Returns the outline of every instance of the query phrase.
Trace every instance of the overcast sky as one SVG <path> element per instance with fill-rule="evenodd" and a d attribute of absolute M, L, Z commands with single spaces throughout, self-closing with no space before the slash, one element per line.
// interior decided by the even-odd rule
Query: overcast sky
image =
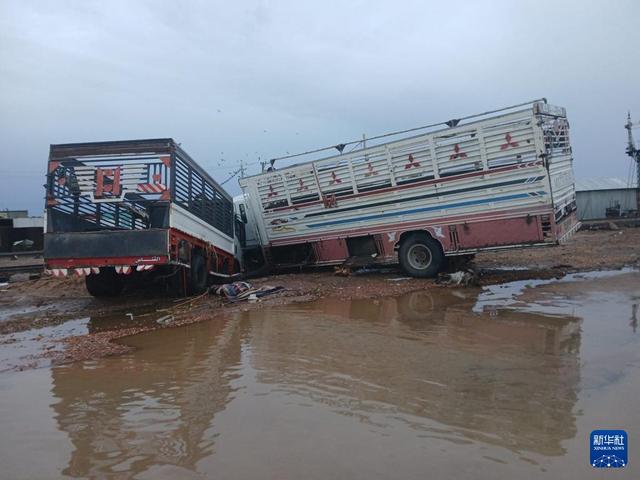
<path fill-rule="evenodd" d="M 568 109 L 577 178 L 612 176 L 627 178 L 631 161 L 624 155 L 626 132 L 623 127 L 628 109 L 640 121 L 640 1 L 458 1 L 374 2 L 162 1 L 50 1 L 0 0 L 0 209 L 28 208 L 33 215 L 42 213 L 43 185 L 49 144 L 56 143 L 159 137 L 172 137 L 220 182 L 227 178 L 242 158 L 249 162 L 304 150 L 430 123 L 541 97 Z M 235 179 L 227 184 L 231 193 L 240 192 Z"/>

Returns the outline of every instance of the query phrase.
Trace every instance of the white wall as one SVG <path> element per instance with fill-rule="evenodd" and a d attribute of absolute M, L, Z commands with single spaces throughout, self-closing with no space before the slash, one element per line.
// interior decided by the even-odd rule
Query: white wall
<path fill-rule="evenodd" d="M 580 220 L 602 219 L 606 218 L 606 208 L 612 207 L 619 202 L 621 209 L 621 214 L 628 210 L 633 210 L 637 208 L 637 194 L 635 189 L 619 189 L 617 190 L 602 190 L 580 191 L 576 192 L 576 196 L 578 216 Z"/>

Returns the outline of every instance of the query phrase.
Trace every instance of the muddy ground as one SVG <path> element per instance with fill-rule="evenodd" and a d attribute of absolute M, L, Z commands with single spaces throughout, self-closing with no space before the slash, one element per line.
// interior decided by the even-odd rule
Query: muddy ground
<path fill-rule="evenodd" d="M 245 302 L 233 304 L 213 294 L 189 299 L 167 298 L 163 291 L 133 291 L 115 299 L 95 299 L 86 292 L 83 279 L 75 278 L 60 279 L 49 277 L 9 284 L 0 289 L 0 350 L 14 349 L 0 358 L 0 371 L 22 369 L 123 353 L 129 348 L 112 340 L 146 331 L 185 325 L 238 311 L 312 300 L 325 297 L 351 299 L 397 295 L 417 290 L 452 287 L 432 280 L 410 279 L 395 267 L 346 276 L 336 276 L 332 269 L 282 274 L 250 280 L 254 286 L 282 286 L 285 290 L 254 303 Z M 561 277 L 570 272 L 621 268 L 625 266 L 640 267 L 640 228 L 630 228 L 611 231 L 581 231 L 565 246 L 507 250 L 477 255 L 473 263 L 478 285 L 489 285 L 513 280 Z"/>

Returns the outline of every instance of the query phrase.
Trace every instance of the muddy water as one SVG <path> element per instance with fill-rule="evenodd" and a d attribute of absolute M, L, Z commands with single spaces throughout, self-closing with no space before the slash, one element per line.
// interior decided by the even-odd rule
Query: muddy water
<path fill-rule="evenodd" d="M 605 275 L 582 275 L 555 282 L 523 282 L 476 290 L 443 290 L 416 292 L 402 297 L 350 302 L 335 299 L 246 312 L 178 329 L 161 330 L 127 339 L 137 349 L 128 355 L 53 368 L 0 375 L 0 478 L 52 478 L 60 476 L 95 478 L 360 478 L 369 480 L 379 478 L 603 478 L 602 473 L 589 467 L 587 444 L 590 431 L 597 428 L 624 428 L 632 444 L 629 466 L 623 471 L 603 472 L 620 478 L 640 478 L 640 332 L 636 333 L 640 299 L 640 272 L 627 272 Z"/>

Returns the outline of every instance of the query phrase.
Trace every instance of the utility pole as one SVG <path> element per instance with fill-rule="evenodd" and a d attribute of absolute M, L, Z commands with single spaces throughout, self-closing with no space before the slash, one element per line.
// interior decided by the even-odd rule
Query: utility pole
<path fill-rule="evenodd" d="M 245 168 L 244 161 L 241 157 L 240 162 L 240 166 L 239 170 L 240 174 L 240 178 L 244 178 L 245 176 Z"/>
<path fill-rule="evenodd" d="M 628 144 L 626 152 L 636 163 L 636 173 L 637 187 L 640 188 L 640 150 L 636 148 L 632 132 L 632 128 L 636 126 L 631 122 L 630 111 L 628 114 L 628 120 L 624 127 L 628 130 Z"/>
<path fill-rule="evenodd" d="M 634 125 L 631 121 L 630 112 L 628 112 L 627 123 L 624 125 L 628 132 L 628 144 L 626 152 L 636 163 L 636 171 L 637 203 L 637 209 L 640 213 L 640 150 L 635 146 L 635 142 L 633 137 L 632 128 L 638 126 L 638 124 Z"/>

